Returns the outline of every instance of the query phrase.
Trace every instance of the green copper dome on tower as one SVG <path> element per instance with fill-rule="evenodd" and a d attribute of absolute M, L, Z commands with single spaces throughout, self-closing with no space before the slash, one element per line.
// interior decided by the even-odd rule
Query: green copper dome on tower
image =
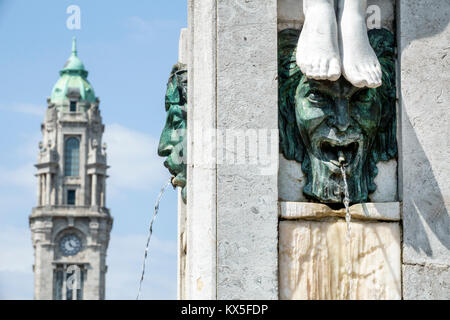
<path fill-rule="evenodd" d="M 85 69 L 84 65 L 77 55 L 76 40 L 74 36 L 72 44 L 72 53 L 71 55 L 60 72 L 60 78 L 56 83 L 52 91 L 51 100 L 52 103 L 60 104 L 65 100 L 69 99 L 67 95 L 69 93 L 79 93 L 79 97 L 80 101 L 95 102 L 96 98 L 93 88 L 87 79 L 88 73 Z"/>

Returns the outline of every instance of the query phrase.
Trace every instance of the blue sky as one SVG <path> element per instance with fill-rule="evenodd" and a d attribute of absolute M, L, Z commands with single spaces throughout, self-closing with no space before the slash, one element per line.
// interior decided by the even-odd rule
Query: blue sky
<path fill-rule="evenodd" d="M 40 127 L 46 107 L 46 100 L 58 78 L 58 73 L 70 55 L 72 37 L 76 35 L 78 42 L 78 54 L 89 73 L 88 78 L 101 102 L 100 107 L 106 128 L 104 140 L 108 145 L 108 159 L 110 166 L 107 195 L 107 205 L 111 210 L 114 220 L 107 260 L 108 267 L 106 290 L 108 299 L 134 299 L 137 292 L 148 226 L 159 189 L 169 176 L 156 153 L 159 136 L 165 122 L 164 99 L 165 87 L 171 67 L 177 60 L 179 30 L 187 25 L 187 0 L 118 1 L 0 0 L 0 39 L 2 46 L 0 53 L 0 224 L 0 299 L 33 299 L 33 252 L 27 218 L 36 202 L 36 180 L 34 176 L 39 142 L 41 138 Z M 142 299 L 176 299 L 176 258 L 177 200 L 176 191 L 170 188 L 163 198 L 158 218 L 155 223 Z M 81 7 L 81 30 L 70 30 L 66 28 L 67 7 L 73 4 Z"/>

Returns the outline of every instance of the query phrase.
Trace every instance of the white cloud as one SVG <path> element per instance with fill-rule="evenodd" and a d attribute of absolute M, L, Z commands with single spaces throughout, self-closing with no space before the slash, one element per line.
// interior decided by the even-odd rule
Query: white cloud
<path fill-rule="evenodd" d="M 0 230 L 0 271 L 19 272 L 23 272 L 28 273 L 32 272 L 33 256 L 33 251 L 30 231 L 31 230 L 11 227 L 5 227 Z"/>
<path fill-rule="evenodd" d="M 7 187 L 16 186 L 26 188 L 28 192 L 37 188 L 37 182 L 34 176 L 36 174 L 36 170 L 32 162 L 27 164 L 13 169 L 9 169 L 0 166 L 0 187 Z"/>
<path fill-rule="evenodd" d="M 33 260 L 33 251 L 30 232 L 28 229 L 24 229 L 9 227 L 3 227 L 0 231 L 0 299 L 33 299 L 33 274 L 32 270 Z"/>
<path fill-rule="evenodd" d="M 14 104 L 7 106 L 0 106 L 0 110 L 2 110 L 16 112 L 33 116 L 43 117 L 45 113 L 46 109 L 46 107 L 45 106 L 27 103 L 23 103 L 19 104 Z"/>
<path fill-rule="evenodd" d="M 8 157 L 3 158 L 0 167 L 0 220 L 6 219 L 9 221 L 20 221 L 21 217 L 16 215 L 17 211 L 26 214 L 31 212 L 31 207 L 36 205 L 37 189 L 37 180 L 35 176 L 37 170 L 34 166 L 37 155 L 37 147 L 36 136 L 30 136 L 24 135 L 21 143 L 15 144 L 13 149 L 8 151 Z"/>
<path fill-rule="evenodd" d="M 33 276 L 32 272 L 19 272 L 0 271 L 0 300 L 29 300 L 33 299 Z"/>
<path fill-rule="evenodd" d="M 137 295 L 142 268 L 145 247 L 147 239 L 147 235 L 128 235 L 120 236 L 112 234 L 111 241 L 108 251 L 107 264 L 109 266 L 106 281 L 106 287 L 107 299 L 135 299 Z M 148 256 L 146 263 L 146 270 L 141 297 L 143 299 L 176 299 L 176 259 L 177 255 L 176 244 L 174 241 L 164 241 L 159 239 L 153 235 L 150 244 Z"/>
<path fill-rule="evenodd" d="M 20 104 L 22 105 L 18 105 L 14 106 L 13 110 L 20 113 L 32 115 L 42 117 L 44 116 L 46 109 L 46 108 L 40 105 L 26 104 Z"/>
<path fill-rule="evenodd" d="M 148 190 L 155 185 L 161 185 L 169 174 L 163 164 L 164 159 L 157 155 L 158 140 L 151 136 L 140 132 L 129 129 L 119 124 L 106 125 L 104 140 L 108 146 L 108 163 L 111 167 L 109 171 L 110 178 L 109 183 L 110 189 L 112 194 L 116 194 L 120 189 L 124 188 L 129 189 Z"/>
<path fill-rule="evenodd" d="M 18 144 L 14 151 L 17 156 L 23 161 L 31 161 L 34 165 L 37 161 L 39 150 L 39 141 L 42 141 L 42 136 L 39 130 L 37 130 L 32 134 L 28 133 L 22 133 L 20 139 L 20 144 Z M 35 126 L 38 128 L 38 125 Z"/>
<path fill-rule="evenodd" d="M 19 223 L 24 219 L 26 219 L 26 215 L 31 213 L 32 206 L 36 205 L 37 191 L 37 180 L 34 176 L 36 170 L 30 162 L 29 164 L 10 169 L 0 166 L 0 221 L 1 227 L 5 227 L 4 221 L 8 221 L 10 224 L 13 220 Z M 20 212 L 24 216 L 18 216 L 16 212 Z M 2 260 L 0 251 L 0 264 Z"/>

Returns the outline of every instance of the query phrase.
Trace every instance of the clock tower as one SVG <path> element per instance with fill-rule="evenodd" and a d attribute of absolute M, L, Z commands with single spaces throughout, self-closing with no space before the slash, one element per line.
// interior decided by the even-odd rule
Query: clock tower
<path fill-rule="evenodd" d="M 77 55 L 76 42 L 74 38 L 72 48 L 72 54 L 60 72 L 60 77 L 53 89 L 51 97 L 47 99 L 48 105 L 44 121 L 41 127 L 43 137 L 39 147 L 37 170 L 37 185 L 38 201 L 29 218 L 34 250 L 34 299 L 57 300 L 89 300 L 104 299 L 105 295 L 106 254 L 113 220 L 106 206 L 106 182 L 107 174 L 106 145 L 101 143 L 104 130 L 99 108 L 100 102 L 87 78 L 88 74 Z"/>

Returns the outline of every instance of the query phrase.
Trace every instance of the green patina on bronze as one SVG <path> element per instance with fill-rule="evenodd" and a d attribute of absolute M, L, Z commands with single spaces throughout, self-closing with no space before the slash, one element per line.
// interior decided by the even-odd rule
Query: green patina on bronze
<path fill-rule="evenodd" d="M 164 165 L 174 177 L 172 183 L 175 188 L 177 186 L 182 188 L 182 198 L 186 204 L 186 137 L 187 115 L 187 69 L 185 64 L 178 63 L 173 66 L 170 77 L 167 84 L 167 89 L 165 97 L 165 109 L 167 114 L 165 126 L 161 135 L 158 150 L 158 155 L 166 158 Z"/>
<path fill-rule="evenodd" d="M 386 161 L 397 157 L 396 124 L 395 54 L 395 43 L 393 35 L 385 29 L 376 29 L 369 31 L 369 40 L 376 53 L 382 67 L 382 86 L 374 89 L 353 87 L 343 76 L 336 82 L 308 79 L 302 74 L 295 60 L 299 31 L 291 29 L 280 31 L 278 40 L 279 60 L 279 113 L 280 147 L 287 160 L 295 160 L 302 164 L 302 170 L 307 178 L 303 192 L 308 198 L 325 203 L 342 203 L 342 176 L 336 162 L 339 155 L 344 155 L 347 163 L 346 169 L 351 203 L 367 202 L 370 194 L 376 190 L 374 180 L 378 172 L 377 161 Z"/>
<path fill-rule="evenodd" d="M 71 55 L 60 72 L 60 77 L 54 87 L 50 98 L 52 103 L 57 103 L 59 109 L 69 107 L 62 102 L 68 100 L 68 93 L 75 92 L 79 94 L 81 101 L 92 102 L 96 102 L 97 99 L 93 88 L 87 79 L 88 73 L 78 55 L 75 38 L 73 38 L 72 45 L 72 53 Z M 82 107 L 80 111 L 87 111 Z"/>

